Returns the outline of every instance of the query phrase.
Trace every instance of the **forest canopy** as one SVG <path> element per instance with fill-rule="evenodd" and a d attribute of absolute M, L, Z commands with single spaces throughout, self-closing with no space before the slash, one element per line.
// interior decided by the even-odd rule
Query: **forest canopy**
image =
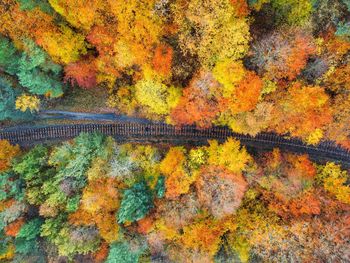
<path fill-rule="evenodd" d="M 109 95 L 104 104 L 118 113 L 164 121 L 176 125 L 194 124 L 201 128 L 216 125 L 227 125 L 235 132 L 253 135 L 267 131 L 302 138 L 307 144 L 316 144 L 322 140 L 332 140 L 345 147 L 349 147 L 348 102 L 349 57 L 350 7 L 348 0 L 287 0 L 203 0 L 184 0 L 111 1 L 91 0 L 86 5 L 84 1 L 60 0 L 5 0 L 0 3 L 0 76 L 2 82 L 15 81 L 16 91 L 8 91 L 9 83 L 1 89 L 2 98 L 9 101 L 0 105 L 3 110 L 0 120 L 24 118 L 45 106 L 49 100 L 59 101 L 74 88 L 103 90 Z"/>
<path fill-rule="evenodd" d="M 11 129 L 26 127 L 83 123 L 76 115 L 112 116 L 118 120 L 165 123 L 176 130 L 186 126 L 197 131 L 218 126 L 228 127 L 233 133 L 254 136 L 267 133 L 284 139 L 301 140 L 303 149 L 332 145 L 341 150 L 344 161 L 350 154 L 350 109 L 350 0 L 0 0 L 0 135 Z M 78 137 L 62 142 L 35 141 L 29 147 L 20 147 L 15 140 L 0 140 L 0 261 L 19 263 L 67 262 L 148 263 L 220 263 L 349 262 L 350 218 L 350 171 L 345 162 L 333 162 L 271 148 L 268 152 L 246 147 L 239 140 L 230 137 L 222 141 L 213 140 L 193 144 L 178 138 L 171 143 L 155 143 L 159 137 L 141 144 L 129 136 L 127 142 L 98 133 L 80 133 Z M 51 115 L 67 110 L 74 120 L 57 117 Z"/>
<path fill-rule="evenodd" d="M 312 162 L 307 155 L 298 155 L 283 153 L 278 150 L 252 155 L 237 140 L 230 138 L 222 144 L 212 140 L 208 146 L 191 147 L 175 146 L 157 147 L 146 144 L 119 144 L 114 139 L 98 134 L 83 134 L 71 141 L 51 146 L 39 145 L 22 153 L 19 147 L 10 145 L 7 141 L 0 141 L 0 202 L 1 259 L 13 262 L 50 262 L 54 261 L 75 262 L 198 262 L 283 262 L 287 259 L 291 261 L 304 262 L 333 259 L 343 261 L 347 259 L 350 199 L 349 174 L 338 165 L 330 162 L 322 165 Z"/>

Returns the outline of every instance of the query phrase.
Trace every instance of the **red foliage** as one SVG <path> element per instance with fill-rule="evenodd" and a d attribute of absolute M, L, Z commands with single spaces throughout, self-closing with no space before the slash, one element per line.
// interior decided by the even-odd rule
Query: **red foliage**
<path fill-rule="evenodd" d="M 70 82 L 72 86 L 73 85 L 78 84 L 78 86 L 85 89 L 89 89 L 95 87 L 96 85 L 96 73 L 97 75 L 95 64 L 91 59 L 86 59 L 88 60 L 84 60 L 73 63 L 68 64 L 65 68 L 65 75 L 64 79 L 66 82 Z"/>

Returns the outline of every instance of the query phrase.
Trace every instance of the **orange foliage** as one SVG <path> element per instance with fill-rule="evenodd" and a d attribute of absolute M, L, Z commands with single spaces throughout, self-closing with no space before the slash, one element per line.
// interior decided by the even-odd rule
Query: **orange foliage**
<path fill-rule="evenodd" d="M 315 53 L 316 49 L 314 45 L 311 45 L 312 41 L 311 39 L 302 35 L 296 34 L 295 39 L 291 49 L 290 53 L 285 62 L 288 69 L 287 73 L 283 71 L 284 75 L 283 77 L 286 77 L 291 80 L 295 78 L 306 65 L 308 57 L 312 54 Z M 278 76 L 279 75 L 278 70 L 276 72 Z"/>
<path fill-rule="evenodd" d="M 95 46 L 99 54 L 99 55 L 96 59 L 96 66 L 98 70 L 102 72 L 107 73 L 115 77 L 119 77 L 119 71 L 120 67 L 117 62 L 115 58 L 115 52 L 113 47 L 116 42 L 118 38 L 118 33 L 116 29 L 112 27 L 94 26 L 89 33 L 86 38 L 89 42 Z"/>
<path fill-rule="evenodd" d="M 64 80 L 70 82 L 72 86 L 73 85 L 77 84 L 79 87 L 83 88 L 88 89 L 92 88 L 96 86 L 96 74 L 97 74 L 95 65 L 95 61 L 94 61 L 90 59 L 86 59 L 88 60 L 84 60 L 69 64 L 65 67 L 64 72 L 65 70 L 65 75 Z"/>
<path fill-rule="evenodd" d="M 74 33 L 69 27 L 63 25 L 59 26 L 56 25 L 53 17 L 43 12 L 38 8 L 36 8 L 30 11 L 23 11 L 15 0 L 6 0 L 6 3 L 0 4 L 0 14 L 1 18 L 0 23 L 0 33 L 8 36 L 15 41 L 15 43 L 21 46 L 21 41 L 26 38 L 31 38 L 47 52 L 55 62 L 58 62 L 66 64 L 78 60 L 79 56 L 86 53 L 86 47 L 84 41 L 84 37 L 78 33 Z"/>
<path fill-rule="evenodd" d="M 79 209 L 74 213 L 69 216 L 69 220 L 72 224 L 79 225 L 79 224 L 88 225 L 96 224 L 102 237 L 108 242 L 112 242 L 116 240 L 118 236 L 118 225 L 115 218 L 114 212 L 118 209 L 119 205 L 118 199 L 119 195 L 117 190 L 118 188 L 118 182 L 112 178 L 107 178 L 103 177 L 92 181 L 91 180 L 85 189 L 84 189 Z"/>
<path fill-rule="evenodd" d="M 274 150 L 272 153 L 266 154 L 266 159 L 263 165 L 265 167 L 264 172 L 265 175 L 259 179 L 259 184 L 272 193 L 270 200 L 277 199 L 286 203 L 293 198 L 297 198 L 311 187 L 316 174 L 316 167 L 309 159 L 307 155 L 281 154 L 278 150 Z"/>
<path fill-rule="evenodd" d="M 231 4 L 233 5 L 236 12 L 236 15 L 239 17 L 244 17 L 248 15 L 250 13 L 248 5 L 246 0 L 230 0 Z"/>
<path fill-rule="evenodd" d="M 218 103 L 214 95 L 215 90 L 219 87 L 219 83 L 212 77 L 211 73 L 201 72 L 199 75 L 193 78 L 189 86 L 183 90 L 183 95 L 177 105 L 171 113 L 171 118 L 175 124 L 180 125 L 196 124 L 201 127 L 209 127 L 211 123 L 215 118 L 219 111 Z"/>
<path fill-rule="evenodd" d="M 291 217 L 298 218 L 308 216 L 319 215 L 321 212 L 321 202 L 313 192 L 307 192 L 295 198 L 287 201 L 286 200 L 282 200 L 275 196 L 270 198 L 269 209 L 273 211 L 280 216 L 286 219 L 290 219 Z"/>
<path fill-rule="evenodd" d="M 15 221 L 11 223 L 5 227 L 5 233 L 8 237 L 9 236 L 15 237 L 18 233 L 23 225 L 25 221 L 24 218 L 20 218 Z"/>
<path fill-rule="evenodd" d="M 334 72 L 328 76 L 325 82 L 326 87 L 331 90 L 337 93 L 347 92 L 350 91 L 350 65 L 348 64 L 341 66 L 336 68 Z"/>
<path fill-rule="evenodd" d="M 137 231 L 142 234 L 146 234 L 150 232 L 152 230 L 153 226 L 153 218 L 151 217 L 146 217 L 138 221 L 137 222 L 138 226 Z"/>
<path fill-rule="evenodd" d="M 276 106 L 272 112 L 273 118 L 273 127 L 276 132 L 283 134 L 288 132 L 293 136 L 299 136 L 303 138 L 306 138 L 318 128 L 322 128 L 332 121 L 332 112 L 329 103 L 329 98 L 322 87 L 314 86 L 302 86 L 300 83 L 296 82 L 288 89 L 288 93 L 282 92 L 276 96 Z"/>
<path fill-rule="evenodd" d="M 157 46 L 152 62 L 154 70 L 160 74 L 164 76 L 169 76 L 171 73 L 171 67 L 173 55 L 173 49 L 169 46 L 162 44 L 158 46 Z"/>
<path fill-rule="evenodd" d="M 220 247 L 221 241 L 221 236 L 229 230 L 235 230 L 235 225 L 230 219 L 216 220 L 209 218 L 203 220 L 183 228 L 183 234 L 179 240 L 184 247 L 188 249 L 192 249 L 206 252 L 213 257 Z"/>
<path fill-rule="evenodd" d="M 334 35 L 334 32 L 330 32 L 324 37 L 325 43 L 325 49 L 329 57 L 334 59 L 337 60 L 342 58 L 350 49 L 350 42 L 345 39 L 347 38 L 338 37 Z"/>
<path fill-rule="evenodd" d="M 223 98 L 219 104 L 222 111 L 227 107 L 231 110 L 232 114 L 236 114 L 242 112 L 253 110 L 258 102 L 263 84 L 263 83 L 259 76 L 255 74 L 255 73 L 251 71 L 247 71 L 244 77 L 240 82 L 238 86 L 234 91 L 232 96 L 227 99 Z"/>
<path fill-rule="evenodd" d="M 321 211 L 320 205 L 321 205 L 320 201 L 311 193 L 307 193 L 294 201 L 293 199 L 289 205 L 291 214 L 292 214 L 296 217 L 298 217 L 304 214 L 307 215 L 319 215 Z"/>
<path fill-rule="evenodd" d="M 184 171 L 184 165 L 186 160 L 185 156 L 184 149 L 180 147 L 174 147 L 169 150 L 166 156 L 162 161 L 160 165 L 160 170 L 166 177 L 165 185 L 166 189 L 165 197 L 172 199 L 177 197 L 180 195 L 188 192 L 190 186 L 194 180 L 189 174 Z"/>
<path fill-rule="evenodd" d="M 316 173 L 316 168 L 315 166 L 306 154 L 304 155 L 299 155 L 287 154 L 289 155 L 285 155 L 285 159 L 291 166 L 292 167 L 288 168 L 287 172 L 289 176 L 298 176 L 311 179 L 315 177 Z"/>
<path fill-rule="evenodd" d="M 13 146 L 6 140 L 0 140 L 0 172 L 1 172 L 7 169 L 9 166 L 11 162 L 12 158 L 13 158 L 20 153 L 20 149 L 18 145 L 14 146 Z"/>
<path fill-rule="evenodd" d="M 95 260 L 95 262 L 100 263 L 104 262 L 108 255 L 109 251 L 109 247 L 107 243 L 106 242 L 102 242 L 99 249 L 93 254 L 93 256 Z"/>

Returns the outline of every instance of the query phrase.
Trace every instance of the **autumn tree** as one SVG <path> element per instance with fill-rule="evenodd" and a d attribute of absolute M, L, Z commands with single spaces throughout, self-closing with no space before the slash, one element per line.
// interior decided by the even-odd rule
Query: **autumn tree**
<path fill-rule="evenodd" d="M 11 145 L 9 141 L 5 140 L 0 140 L 0 172 L 2 172 L 9 168 L 11 163 L 11 160 L 20 153 L 20 149 L 18 145 Z"/>
<path fill-rule="evenodd" d="M 348 179 L 348 175 L 346 171 L 342 171 L 339 165 L 332 163 L 327 163 L 324 167 L 321 166 L 318 172 L 317 178 L 319 183 L 323 184 L 323 187 L 340 201 L 349 204 L 350 202 L 350 187 L 345 184 Z"/>
<path fill-rule="evenodd" d="M 290 25 L 302 25 L 306 23 L 310 18 L 310 16 L 313 10 L 312 5 L 312 1 L 308 0 L 300 0 L 302 1 L 294 0 L 289 0 L 285 1 L 281 0 L 271 0 L 272 7 L 276 9 L 277 20 L 281 23 L 286 23 Z"/>
<path fill-rule="evenodd" d="M 81 34 L 73 32 L 71 28 L 63 24 L 58 25 L 54 23 L 54 17 L 36 8 L 29 10 L 21 10 L 20 6 L 15 0 L 5 0 L 7 1 L 0 5 L 0 13 L 3 19 L 1 21 L 0 32 L 9 37 L 21 45 L 22 39 L 31 38 L 50 55 L 53 61 L 65 64 L 77 61 L 81 55 L 86 54 L 86 44 L 84 41 L 85 37 Z"/>
<path fill-rule="evenodd" d="M 249 26 L 247 20 L 240 11 L 240 6 L 228 0 L 222 1 L 207 1 L 201 2 L 197 0 L 193 0 L 188 2 L 178 1 L 174 4 L 172 10 L 175 22 L 179 27 L 179 43 L 181 48 L 184 53 L 188 52 L 198 56 L 201 63 L 204 67 L 212 67 L 218 61 L 226 59 L 236 60 L 242 58 L 247 51 L 250 38 L 249 31 Z"/>
<path fill-rule="evenodd" d="M 223 144 L 219 144 L 218 142 L 214 140 L 209 142 L 209 146 L 207 150 L 209 155 L 208 164 L 225 168 L 230 171 L 234 173 L 240 173 L 246 169 L 249 163 L 253 160 L 245 148 L 241 146 L 239 141 L 229 138 Z"/>
<path fill-rule="evenodd" d="M 247 186 L 246 182 L 242 175 L 238 173 L 236 174 L 221 168 L 213 166 L 208 167 L 203 167 L 201 171 L 201 175 L 196 182 L 196 186 L 199 202 L 206 208 L 207 208 L 212 215 L 217 218 L 222 218 L 228 215 L 233 214 L 235 210 L 239 207 Z"/>
<path fill-rule="evenodd" d="M 172 87 L 168 87 L 162 83 L 161 78 L 157 77 L 152 71 L 146 70 L 144 74 L 144 78 L 135 84 L 135 97 L 138 102 L 147 108 L 145 109 L 151 113 L 162 115 L 170 113 L 169 112 L 177 103 L 181 94 L 178 88 Z"/>
<path fill-rule="evenodd" d="M 102 177 L 90 181 L 83 191 L 82 197 L 80 202 L 80 206 L 77 211 L 69 216 L 69 221 L 76 225 L 82 224 L 83 225 L 88 225 L 95 224 L 99 230 L 101 237 L 105 239 L 109 244 L 118 238 L 118 226 L 113 213 L 118 209 L 119 205 L 118 199 L 119 195 L 117 190 L 119 185 L 118 185 L 117 181 L 111 178 Z"/>
<path fill-rule="evenodd" d="M 289 133 L 293 136 L 299 136 L 306 139 L 314 132 L 318 129 L 321 129 L 332 121 L 332 113 L 329 104 L 330 100 L 324 89 L 322 87 L 314 86 L 305 86 L 298 82 L 297 82 L 288 87 L 288 93 L 282 95 L 282 92 L 276 96 L 277 100 L 276 101 L 277 103 L 272 113 L 273 117 L 273 121 L 270 127 L 279 133 Z M 298 108 L 294 106 L 298 104 Z"/>
<path fill-rule="evenodd" d="M 315 51 L 315 46 L 312 37 L 307 33 L 297 29 L 292 29 L 285 31 L 277 31 L 273 32 L 251 46 L 253 55 L 251 60 L 256 66 L 258 71 L 261 75 L 264 74 L 270 79 L 280 80 L 281 79 L 286 79 L 291 80 L 295 79 L 300 72 L 305 66 L 310 55 L 312 55 Z"/>
<path fill-rule="evenodd" d="M 175 108 L 171 112 L 170 117 L 173 122 L 178 125 L 184 125 L 195 124 L 201 127 L 209 127 L 211 123 L 215 118 L 219 111 L 217 99 L 215 97 L 215 93 L 219 87 L 219 83 L 215 80 L 210 72 L 206 72 L 202 71 L 196 76 L 192 80 L 188 87 L 183 90 L 183 94 Z"/>
<path fill-rule="evenodd" d="M 72 1 L 66 0 L 62 1 L 54 0 L 48 0 L 48 1 L 54 10 L 61 15 L 71 24 L 75 27 L 88 31 L 95 22 L 95 20 L 97 17 L 97 12 L 98 8 L 102 5 L 102 2 L 98 0 L 90 1 L 89 4 L 84 3 L 84 1 Z"/>
<path fill-rule="evenodd" d="M 166 188 L 165 196 L 168 198 L 173 199 L 179 196 L 179 195 L 187 193 L 191 184 L 195 181 L 195 176 L 190 174 L 189 171 L 186 171 L 186 151 L 181 147 L 174 147 L 169 150 L 167 154 L 160 164 L 160 170 L 165 176 L 165 190 Z"/>
<path fill-rule="evenodd" d="M 171 75 L 171 68 L 173 56 L 173 50 L 170 46 L 163 44 L 159 44 L 161 45 L 158 45 L 154 52 L 154 56 L 152 60 L 152 65 L 154 70 L 158 73 L 164 76 L 168 76 Z"/>
<path fill-rule="evenodd" d="M 73 87 L 76 83 L 79 87 L 87 89 L 93 88 L 95 87 L 97 83 L 97 79 L 96 78 L 97 72 L 95 64 L 95 61 L 91 59 L 85 59 L 87 60 L 83 60 L 76 62 L 68 64 L 64 69 L 65 75 L 64 80 L 70 83 Z"/>
<path fill-rule="evenodd" d="M 40 101 L 36 96 L 32 96 L 24 94 L 23 94 L 17 98 L 16 101 L 16 109 L 20 110 L 20 111 L 24 112 L 28 110 L 31 112 L 34 112 L 39 110 Z"/>

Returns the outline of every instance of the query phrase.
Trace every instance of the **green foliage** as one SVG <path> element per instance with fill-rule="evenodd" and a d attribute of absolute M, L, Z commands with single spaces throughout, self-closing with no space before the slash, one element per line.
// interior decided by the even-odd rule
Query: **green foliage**
<path fill-rule="evenodd" d="M 21 111 L 15 109 L 15 104 L 16 98 L 20 95 L 20 91 L 17 89 L 13 88 L 11 83 L 8 81 L 4 79 L 3 79 L 0 74 L 0 121 L 10 119 L 14 120 L 25 119 L 30 119 L 31 115 L 29 111 L 25 112 L 21 112 Z"/>
<path fill-rule="evenodd" d="M 121 242 L 116 242 L 112 244 L 109 253 L 106 263 L 113 263 L 117 262 L 130 263 L 138 263 L 141 255 L 144 253 L 146 247 L 141 245 L 138 249 L 132 248 L 128 242 L 127 241 L 123 241 Z"/>
<path fill-rule="evenodd" d="M 26 188 L 27 196 L 29 203 L 34 204 L 39 204 L 43 202 L 45 195 L 42 194 L 42 189 L 43 185 L 52 175 L 52 170 L 48 169 L 47 160 L 48 162 L 48 149 L 40 144 L 34 148 L 24 155 L 21 159 L 14 163 L 13 170 L 20 175 L 20 176 L 26 183 Z"/>
<path fill-rule="evenodd" d="M 78 226 L 78 227 L 71 226 L 67 223 L 67 219 L 66 214 L 62 213 L 54 218 L 47 218 L 41 228 L 41 236 L 47 238 L 51 242 L 57 246 L 59 254 L 63 256 L 73 257 L 76 254 L 85 254 L 96 251 L 98 249 L 100 242 L 100 237 L 96 228 L 87 226 L 87 227 Z"/>
<path fill-rule="evenodd" d="M 51 241 L 58 247 L 58 251 L 60 255 L 65 256 L 71 257 L 76 254 L 85 254 L 96 251 L 98 249 L 100 242 L 100 238 L 97 230 L 93 227 L 74 227 L 64 226 L 59 232 L 56 238 Z"/>
<path fill-rule="evenodd" d="M 20 253 L 25 255 L 30 254 L 39 249 L 39 245 L 37 240 L 36 240 L 40 233 L 41 226 L 43 222 L 40 218 L 36 218 L 32 220 L 23 225 L 16 237 L 15 242 L 16 248 L 16 252 Z"/>
<path fill-rule="evenodd" d="M 45 237 L 50 241 L 52 241 L 59 237 L 58 236 L 58 235 L 60 231 L 64 226 L 65 228 L 67 217 L 65 216 L 67 215 L 63 213 L 53 218 L 47 218 L 41 227 L 41 231 L 40 235 L 43 237 Z"/>
<path fill-rule="evenodd" d="M 163 198 L 165 194 L 166 189 L 165 188 L 165 178 L 164 176 L 160 176 L 157 181 L 156 188 L 155 186 L 155 191 L 157 198 Z"/>
<path fill-rule="evenodd" d="M 25 50 L 22 52 L 18 51 L 12 43 L 7 38 L 0 36 L 0 67 L 4 68 L 4 71 L 12 75 L 17 75 L 20 84 L 34 94 L 43 95 L 47 95 L 51 97 L 57 97 L 63 95 L 63 86 L 61 82 L 61 74 L 62 68 L 57 64 L 53 63 L 49 56 L 39 47 L 32 41 L 27 39 L 23 41 Z"/>
<path fill-rule="evenodd" d="M 46 13 L 53 15 L 54 13 L 54 11 L 50 5 L 47 1 L 48 0 L 17 0 L 17 2 L 19 2 L 21 10 L 28 10 L 30 11 L 36 8 L 40 8 L 40 10 Z"/>
<path fill-rule="evenodd" d="M 276 10 L 276 14 L 278 21 L 282 24 L 287 23 L 285 24 L 294 25 L 303 25 L 310 20 L 310 16 L 312 11 L 312 5 L 310 1 L 311 0 L 271 0 L 272 7 L 273 6 Z"/>
<path fill-rule="evenodd" d="M 21 238 L 26 240 L 30 240 L 36 238 L 40 233 L 40 229 L 43 222 L 41 219 L 37 218 L 30 221 L 23 225 L 16 237 L 17 238 Z"/>
<path fill-rule="evenodd" d="M 0 201 L 2 201 L 8 199 L 13 198 L 19 201 L 22 201 L 24 197 L 25 193 L 24 192 L 24 184 L 23 180 L 19 178 L 15 175 L 13 171 L 5 171 L 7 172 L 0 173 Z"/>
<path fill-rule="evenodd" d="M 53 63 L 47 54 L 31 40 L 25 40 L 25 46 L 26 50 L 22 54 L 19 64 L 19 68 L 17 74 L 20 84 L 27 88 L 31 93 L 41 95 L 48 95 L 51 97 L 58 97 L 62 95 L 63 91 L 63 87 L 60 79 L 61 75 L 62 68 L 57 64 Z"/>
<path fill-rule="evenodd" d="M 6 72 L 12 75 L 16 74 L 17 71 L 19 66 L 19 62 L 21 55 L 10 40 L 0 35 L 0 68 L 1 68 Z"/>
<path fill-rule="evenodd" d="M 350 22 L 346 23 L 339 23 L 337 27 L 337 32 L 336 30 L 335 35 L 339 36 L 350 37 Z"/>
<path fill-rule="evenodd" d="M 145 182 L 141 182 L 134 185 L 130 188 L 124 191 L 120 209 L 119 209 L 117 217 L 119 223 L 133 222 L 142 219 L 154 206 L 152 193 L 149 188 Z"/>

